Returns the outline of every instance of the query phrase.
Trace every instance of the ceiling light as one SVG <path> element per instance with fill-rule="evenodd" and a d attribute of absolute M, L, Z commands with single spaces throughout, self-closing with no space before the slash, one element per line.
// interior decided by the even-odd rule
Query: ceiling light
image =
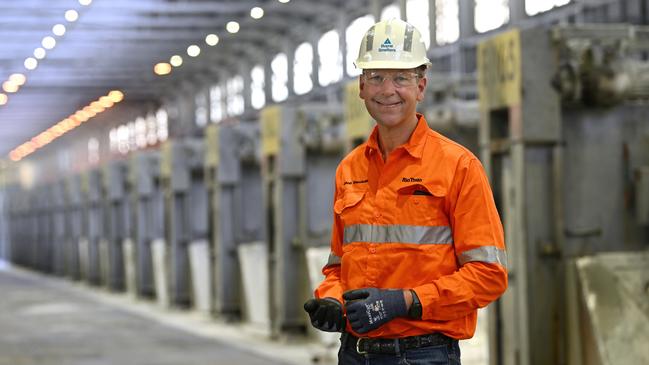
<path fill-rule="evenodd" d="M 66 132 L 74 128 L 75 120 L 74 120 L 70 118 L 67 118 L 62 121 L 61 122 L 62 126 Z"/>
<path fill-rule="evenodd" d="M 53 37 L 49 36 L 45 36 L 47 37 L 44 37 L 41 44 L 42 44 L 43 48 L 50 50 L 50 49 L 54 48 L 56 44 L 56 40 Z"/>
<path fill-rule="evenodd" d="M 46 53 L 45 49 L 39 47 L 34 50 L 34 56 L 38 59 L 42 59 L 45 57 Z"/>
<path fill-rule="evenodd" d="M 191 57 L 197 57 L 200 53 L 200 47 L 199 47 L 196 45 L 190 45 L 187 49 L 187 54 Z"/>
<path fill-rule="evenodd" d="M 105 108 L 109 108 L 113 106 L 114 104 L 114 102 L 107 96 L 102 96 L 99 100 L 100 105 L 104 107 Z"/>
<path fill-rule="evenodd" d="M 287 3 L 291 0 L 277 0 L 281 3 Z"/>
<path fill-rule="evenodd" d="M 87 6 L 91 4 L 92 0 L 79 0 L 79 4 L 83 6 Z"/>
<path fill-rule="evenodd" d="M 61 134 L 65 133 L 65 130 L 61 124 L 62 123 L 57 123 L 57 124 L 50 128 L 53 133 L 58 136 L 63 135 Z"/>
<path fill-rule="evenodd" d="M 264 11 L 262 8 L 258 7 L 253 7 L 250 12 L 250 16 L 255 19 L 259 19 L 263 17 L 264 13 Z"/>
<path fill-rule="evenodd" d="M 157 63 L 154 67 L 154 73 L 161 76 L 169 74 L 171 71 L 171 66 L 170 64 L 165 62 L 160 62 L 162 63 Z"/>
<path fill-rule="evenodd" d="M 99 113 L 103 112 L 106 109 L 100 105 L 96 104 L 95 106 L 90 105 L 92 106 L 86 107 L 84 108 L 84 112 L 85 112 L 92 117 L 96 116 Z"/>
<path fill-rule="evenodd" d="M 2 84 L 2 88 L 5 92 L 10 93 L 14 93 L 19 90 L 19 86 L 14 83 L 10 81 L 6 81 Z"/>
<path fill-rule="evenodd" d="M 62 128 L 59 127 L 61 126 L 55 125 L 51 127 L 47 130 L 56 138 L 57 138 L 63 134 Z"/>
<path fill-rule="evenodd" d="M 95 101 L 90 104 L 90 109 L 97 111 L 98 110 L 102 110 L 98 112 L 101 112 L 106 109 L 105 108 L 99 101 Z"/>
<path fill-rule="evenodd" d="M 65 34 L 66 30 L 65 26 L 62 24 L 56 24 L 52 29 L 53 34 L 54 34 L 57 36 L 62 36 Z"/>
<path fill-rule="evenodd" d="M 206 36 L 205 41 L 209 46 L 215 46 L 219 41 L 219 37 L 215 34 L 210 34 Z"/>
<path fill-rule="evenodd" d="M 178 67 L 182 65 L 183 61 L 182 57 L 178 55 L 175 55 L 170 58 L 170 64 L 175 67 Z"/>
<path fill-rule="evenodd" d="M 93 116 L 92 114 L 87 112 L 83 110 L 79 110 L 70 119 L 73 123 L 73 128 L 75 128 L 82 124 L 84 122 L 85 122 Z"/>
<path fill-rule="evenodd" d="M 18 86 L 22 86 L 26 82 L 26 78 L 24 74 L 16 73 L 15 73 L 11 75 L 10 76 L 8 80 Z"/>
<path fill-rule="evenodd" d="M 117 103 L 123 100 L 124 96 L 124 94 L 120 91 L 116 90 L 112 90 L 108 95 L 108 96 L 113 102 Z"/>
<path fill-rule="evenodd" d="M 73 10 L 67 10 L 65 13 L 65 19 L 69 22 L 73 22 L 77 20 L 79 15 L 77 11 Z"/>
<path fill-rule="evenodd" d="M 38 61 L 35 59 L 31 57 L 29 57 L 24 61 L 24 65 L 26 69 L 30 70 L 34 70 L 38 65 Z"/>
<path fill-rule="evenodd" d="M 239 23 L 238 23 L 235 21 L 229 21 L 226 26 L 226 30 L 231 33 L 236 33 L 239 31 L 240 27 Z"/>
<path fill-rule="evenodd" d="M 9 156 L 12 160 L 17 161 L 29 155 L 38 149 L 50 143 L 57 138 L 99 114 L 109 108 L 115 103 L 122 101 L 124 97 L 123 91 L 113 90 L 106 95 L 93 102 L 39 134 L 10 152 Z M 16 83 L 24 82 L 26 79 L 25 75 L 15 73 L 11 75 L 5 83 L 8 88 L 17 87 Z M 7 95 L 0 93 L 0 105 L 6 104 L 8 100 Z"/>
<path fill-rule="evenodd" d="M 73 118 L 70 118 L 74 124 L 75 127 L 86 121 L 92 117 L 93 116 L 89 113 L 83 110 L 79 110 L 74 114 Z"/>

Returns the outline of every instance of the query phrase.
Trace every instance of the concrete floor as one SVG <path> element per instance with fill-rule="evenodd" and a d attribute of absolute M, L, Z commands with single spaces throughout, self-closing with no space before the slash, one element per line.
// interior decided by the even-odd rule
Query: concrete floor
<path fill-rule="evenodd" d="M 220 330 L 218 325 L 193 331 L 188 331 L 174 324 L 174 320 L 190 327 L 201 327 L 201 318 L 189 313 L 173 313 L 165 311 L 170 319 L 168 323 L 154 319 L 158 314 L 155 305 L 143 304 L 139 306 L 134 300 L 123 295 L 104 293 L 86 286 L 21 270 L 4 268 L 0 272 L 0 348 L 0 365 L 33 365 L 37 364 L 58 365 L 113 365 L 117 364 L 142 365 L 158 365 L 175 364 L 192 365 L 209 364 L 272 365 L 300 363 L 300 357 L 309 357 L 308 353 L 291 353 L 292 346 L 288 345 L 286 356 L 291 358 L 285 361 L 280 358 L 282 344 L 276 344 L 274 359 L 272 349 L 264 349 L 254 337 L 247 341 L 246 336 L 239 331 L 236 335 Z M 227 337 L 236 344 L 219 341 L 219 336 Z M 129 305 L 132 309 L 125 309 L 124 305 Z"/>
<path fill-rule="evenodd" d="M 294 339 L 271 340 L 265 330 L 244 325 L 220 322 L 206 314 L 160 307 L 156 302 L 136 299 L 128 294 L 111 292 L 85 284 L 9 266 L 0 259 L 0 357 L 0 365 L 115 365 L 119 364 L 138 365 L 208 365 L 262 365 L 304 365 L 316 362 L 320 365 L 336 364 L 337 341 L 331 341 L 328 348 L 316 340 Z M 485 311 L 481 310 L 475 338 L 461 343 L 463 365 L 483 365 L 488 364 Z"/>

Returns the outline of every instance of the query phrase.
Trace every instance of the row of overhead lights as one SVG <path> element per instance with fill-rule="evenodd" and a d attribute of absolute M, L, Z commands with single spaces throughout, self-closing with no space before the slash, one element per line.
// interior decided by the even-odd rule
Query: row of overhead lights
<path fill-rule="evenodd" d="M 75 128 L 123 100 L 124 94 L 118 90 L 113 90 L 106 95 L 99 98 L 56 124 L 33 138 L 29 141 L 24 143 L 10 152 L 9 156 L 12 161 L 16 162 L 27 156 L 42 147 L 50 143 L 64 134 Z"/>
<path fill-rule="evenodd" d="M 23 64 L 26 70 L 31 71 L 35 70 L 38 65 L 38 60 L 45 58 L 47 51 L 53 49 L 56 45 L 56 40 L 53 36 L 49 35 L 43 38 L 41 42 L 41 47 L 36 48 L 33 53 L 33 57 L 26 58 Z M 13 73 L 7 80 L 2 83 L 2 90 L 5 92 L 0 92 L 0 106 L 7 104 L 9 98 L 7 94 L 15 93 L 24 85 L 27 80 L 26 74 L 18 73 Z M 52 27 L 52 34 L 57 37 L 62 37 L 66 32 L 66 28 L 64 24 L 57 24 Z M 74 22 L 78 20 L 79 14 L 76 10 L 70 9 L 65 12 L 64 17 L 70 23 Z M 93 0 L 78 0 L 81 6 L 88 6 Z"/>
<path fill-rule="evenodd" d="M 168 62 L 160 62 L 154 65 L 154 72 L 156 75 L 163 76 L 171 73 L 173 67 L 180 67 L 183 63 L 182 55 L 175 55 L 171 56 Z M 188 56 L 193 58 L 199 56 L 201 52 L 201 48 L 197 45 L 193 44 L 188 46 L 186 52 Z M 240 24 L 236 21 L 229 21 L 226 25 L 226 30 L 228 33 L 235 34 L 240 30 Z M 219 39 L 218 35 L 212 33 L 207 35 L 205 38 L 205 43 L 211 47 L 215 46 L 219 43 Z M 261 19 L 264 15 L 264 10 L 260 7 L 253 7 L 250 11 L 250 17 L 256 20 Z M 281 3 L 287 3 L 291 0 L 277 0 Z"/>

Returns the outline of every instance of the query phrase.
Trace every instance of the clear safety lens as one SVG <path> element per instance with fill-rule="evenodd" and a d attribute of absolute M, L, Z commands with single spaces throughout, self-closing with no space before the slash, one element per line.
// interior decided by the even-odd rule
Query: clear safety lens
<path fill-rule="evenodd" d="M 371 85 L 376 86 L 381 86 L 386 79 L 390 79 L 395 87 L 407 87 L 416 86 L 418 82 L 419 76 L 416 72 L 397 72 L 395 73 L 379 71 L 370 71 L 363 74 L 366 82 Z"/>

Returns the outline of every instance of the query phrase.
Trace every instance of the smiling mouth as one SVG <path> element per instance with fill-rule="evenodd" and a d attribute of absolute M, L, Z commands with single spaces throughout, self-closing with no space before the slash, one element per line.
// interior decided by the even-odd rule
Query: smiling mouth
<path fill-rule="evenodd" d="M 400 101 L 391 103 L 385 102 L 383 102 L 375 100 L 376 103 L 383 107 L 394 107 L 399 106 L 403 103 Z"/>

